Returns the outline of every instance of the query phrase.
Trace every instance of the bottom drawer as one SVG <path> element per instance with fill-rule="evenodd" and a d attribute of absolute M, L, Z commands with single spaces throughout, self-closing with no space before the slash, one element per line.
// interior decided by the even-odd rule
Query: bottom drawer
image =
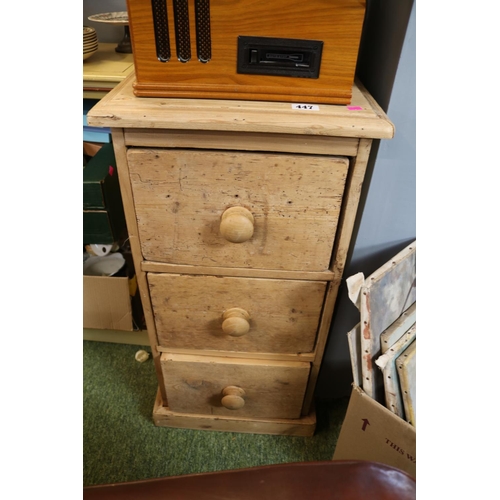
<path fill-rule="evenodd" d="M 166 388 L 169 410 L 176 412 L 252 418 L 299 418 L 310 370 L 310 364 L 306 362 L 247 360 L 218 357 L 183 355 L 162 353 L 161 364 Z"/>

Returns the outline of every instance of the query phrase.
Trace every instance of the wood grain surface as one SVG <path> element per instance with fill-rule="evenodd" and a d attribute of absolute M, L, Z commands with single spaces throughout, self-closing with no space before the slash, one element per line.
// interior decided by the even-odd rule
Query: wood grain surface
<path fill-rule="evenodd" d="M 144 149 L 129 149 L 127 154 L 142 252 L 145 260 L 193 265 L 312 271 L 325 271 L 329 265 L 348 167 L 348 160 L 344 158 L 305 155 L 265 154 L 233 152 Z M 255 225 L 253 237 L 244 243 L 230 243 L 220 233 L 221 215 L 232 206 L 243 206 L 253 214 Z"/>
<path fill-rule="evenodd" d="M 309 371 L 309 363 L 297 362 L 233 359 L 202 356 L 189 356 L 177 354 L 161 354 L 161 361 L 168 397 L 169 407 L 172 411 L 211 415 L 270 418 L 299 418 Z M 239 410 L 231 410 L 223 406 L 221 402 L 223 389 L 229 386 L 239 386 L 245 391 L 245 404 Z"/>
<path fill-rule="evenodd" d="M 139 0 L 128 0 L 128 10 L 136 73 L 135 91 L 137 96 L 186 97 L 271 100 L 280 101 L 294 99 L 299 102 L 317 102 L 349 104 L 365 11 L 365 2 L 361 0 L 310 0 L 306 2 L 292 2 L 284 0 L 218 0 L 210 2 L 211 60 L 206 64 L 199 62 L 196 55 L 194 1 L 190 6 L 191 60 L 181 63 L 176 52 L 174 14 L 171 2 L 167 3 L 168 30 L 170 35 L 171 57 L 167 63 L 158 60 L 151 2 Z M 237 73 L 238 39 L 239 35 L 250 36 L 323 41 L 319 78 L 304 78 L 285 76 L 243 74 Z"/>
<path fill-rule="evenodd" d="M 376 139 L 393 138 L 395 131 L 394 126 L 385 113 L 358 80 L 353 86 L 351 105 L 321 105 L 314 111 L 294 109 L 289 101 L 281 102 L 176 98 L 140 98 L 133 94 L 134 73 L 99 101 L 98 105 L 91 109 L 87 115 L 88 125 L 106 127 L 177 130 L 242 132 L 242 143 L 247 143 L 246 134 L 250 133 L 291 134 L 301 136 L 316 136 Z M 239 149 L 238 138 L 233 138 L 233 149 Z M 273 151 L 268 147 L 263 147 L 263 151 Z"/>
<path fill-rule="evenodd" d="M 205 349 L 246 352 L 279 353 L 302 353 L 313 352 L 326 288 L 326 282 L 318 282 L 203 276 L 175 275 L 148 273 L 148 279 L 152 303 L 155 316 L 158 344 L 163 347 L 194 349 Z M 241 308 L 248 312 L 250 328 L 247 334 L 238 337 L 226 335 L 222 329 L 223 313 L 232 308 Z"/>

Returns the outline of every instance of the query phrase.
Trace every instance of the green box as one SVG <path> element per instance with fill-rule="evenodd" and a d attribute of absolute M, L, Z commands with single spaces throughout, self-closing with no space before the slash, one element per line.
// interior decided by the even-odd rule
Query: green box
<path fill-rule="evenodd" d="M 111 244 L 120 240 L 126 233 L 126 226 L 114 152 L 112 143 L 104 145 L 88 163 L 83 169 L 83 244 Z"/>
<path fill-rule="evenodd" d="M 83 169 L 83 209 L 106 209 L 112 204 L 119 200 L 121 204 L 121 197 L 119 191 L 118 176 L 116 166 L 116 161 L 112 143 L 106 144 L 91 158 Z"/>
<path fill-rule="evenodd" d="M 124 236 L 123 232 L 124 224 L 117 223 L 112 220 L 108 211 L 102 210 L 103 211 L 94 210 L 92 211 L 83 211 L 83 244 L 112 244 L 121 240 Z"/>

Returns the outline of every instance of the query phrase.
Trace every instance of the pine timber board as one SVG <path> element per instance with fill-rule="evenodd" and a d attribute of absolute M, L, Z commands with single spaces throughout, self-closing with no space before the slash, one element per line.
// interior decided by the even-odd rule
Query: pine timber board
<path fill-rule="evenodd" d="M 126 152 L 143 257 L 150 261 L 193 265 L 206 264 L 236 268 L 279 269 L 294 271 L 325 271 L 329 267 L 349 163 L 348 158 L 312 155 L 215 151 L 210 150 L 131 148 Z M 220 230 L 221 217 L 225 210 L 234 205 L 246 207 L 254 217 L 254 233 L 249 240 L 236 245 L 223 237 Z"/>
<path fill-rule="evenodd" d="M 268 270 L 247 268 L 221 267 L 201 265 L 184 265 L 145 261 L 141 261 L 141 270 L 147 272 L 183 274 L 227 276 L 240 277 L 257 278 L 262 277 L 278 279 L 301 279 L 313 281 L 331 281 L 335 280 L 335 274 L 331 271 L 320 271 L 316 272 L 306 271 L 287 271 L 280 269 L 274 269 Z"/>
<path fill-rule="evenodd" d="M 212 149 L 227 150 L 233 149 L 235 141 L 237 141 L 239 150 L 252 151 L 263 151 L 291 153 L 322 154 L 326 155 L 353 156 L 357 153 L 359 138 L 342 138 L 323 136 L 299 136 L 292 134 L 247 133 L 243 136 L 237 133 L 229 131 L 217 131 L 171 130 L 167 131 L 161 130 L 130 129 L 125 131 L 125 144 L 132 146 L 180 148 Z"/>
<path fill-rule="evenodd" d="M 307 353 L 313 351 L 326 287 L 326 282 L 312 282 L 301 280 L 280 280 L 162 274 L 150 273 L 148 277 L 151 299 L 155 316 L 158 342 L 161 347 L 229 351 L 244 351 L 251 355 L 258 352 L 277 353 Z M 238 336 L 226 335 L 222 328 L 222 313 L 232 307 L 238 307 L 248 312 L 250 329 L 246 334 Z"/>
<path fill-rule="evenodd" d="M 99 106 L 90 110 L 87 116 L 88 124 L 92 126 L 103 127 L 186 130 L 200 130 L 289 134 L 377 139 L 391 139 L 394 135 L 394 127 L 378 104 L 367 94 L 362 92 L 362 84 L 356 83 L 353 87 L 353 98 L 350 105 L 319 105 L 316 111 L 292 109 L 291 103 L 279 102 L 221 100 L 136 97 L 133 93 L 132 85 L 136 76 L 132 74 L 99 101 Z"/>
<path fill-rule="evenodd" d="M 316 426 L 316 414 L 314 408 L 307 416 L 296 419 L 259 419 L 255 418 L 249 419 L 233 417 L 189 414 L 185 413 L 179 413 L 171 411 L 166 401 L 162 399 L 160 392 L 158 390 L 153 411 L 153 420 L 156 426 L 161 427 L 167 427 L 216 431 L 265 434 L 309 437 L 313 436 Z"/>

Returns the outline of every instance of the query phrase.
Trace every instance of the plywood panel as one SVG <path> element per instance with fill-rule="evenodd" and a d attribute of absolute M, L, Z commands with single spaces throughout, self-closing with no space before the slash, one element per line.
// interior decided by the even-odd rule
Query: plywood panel
<path fill-rule="evenodd" d="M 247 433 L 281 435 L 308 437 L 313 436 L 316 426 L 316 413 L 313 407 L 308 415 L 299 418 L 289 419 L 275 418 L 271 419 L 261 418 L 243 418 L 235 416 L 203 415 L 173 412 L 163 403 L 159 390 L 158 392 L 153 412 L 153 419 L 156 426 L 192 429 Z"/>

